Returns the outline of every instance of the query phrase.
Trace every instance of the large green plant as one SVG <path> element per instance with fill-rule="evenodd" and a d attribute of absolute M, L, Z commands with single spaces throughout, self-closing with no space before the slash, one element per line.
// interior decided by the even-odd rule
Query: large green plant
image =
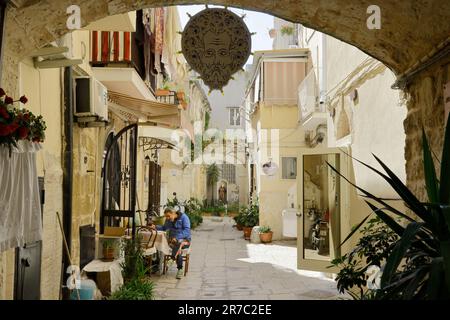
<path fill-rule="evenodd" d="M 152 282 L 147 279 L 142 279 L 134 278 L 124 284 L 120 289 L 115 292 L 110 296 L 109 300 L 154 300 L 154 286 L 153 282 Z"/>
<path fill-rule="evenodd" d="M 253 202 L 255 203 L 252 203 L 247 207 L 242 208 L 242 215 L 239 219 L 240 223 L 245 227 L 253 227 L 259 224 L 259 205 L 257 202 Z"/>
<path fill-rule="evenodd" d="M 336 277 L 337 287 L 340 293 L 346 292 L 355 299 L 369 299 L 373 298 L 373 292 L 367 289 L 368 281 L 370 286 L 370 282 L 368 270 L 372 266 L 380 267 L 386 262 L 386 258 L 390 255 L 396 242 L 399 238 L 398 235 L 389 228 L 377 217 L 367 221 L 367 224 L 360 231 L 361 236 L 356 245 L 350 252 L 333 260 L 332 265 L 340 269 Z"/>
<path fill-rule="evenodd" d="M 341 176 L 358 190 L 367 198 L 366 202 L 371 209 L 399 238 L 394 244 L 383 268 L 380 285 L 381 288 L 374 293 L 374 299 L 450 299 L 450 123 L 448 119 L 445 134 L 441 160 L 437 162 L 440 166 L 440 176 L 438 180 L 432 153 L 424 129 L 422 135 L 423 163 L 425 186 L 428 197 L 428 202 L 420 201 L 378 157 L 374 156 L 385 172 L 384 173 L 369 165 L 356 160 L 379 175 L 395 190 L 413 216 L 392 207 L 385 199 L 376 196 L 352 183 L 345 177 Z M 352 236 L 367 219 L 367 216 L 345 240 Z M 336 173 L 340 175 L 334 167 L 328 164 Z"/>
<path fill-rule="evenodd" d="M 209 165 L 206 170 L 208 183 L 210 186 L 211 191 L 212 195 L 211 194 L 212 203 L 216 202 L 215 201 L 215 192 L 214 188 L 220 177 L 220 170 L 218 166 L 214 163 L 210 165 Z"/>
<path fill-rule="evenodd" d="M 115 292 L 109 297 L 109 300 L 154 300 L 154 284 L 147 278 L 146 274 L 149 269 L 146 267 L 143 255 L 143 251 L 140 242 L 141 242 L 139 238 L 134 239 L 125 239 L 122 243 L 122 249 L 124 253 L 124 261 L 121 263 L 122 273 L 124 280 L 124 284 Z"/>

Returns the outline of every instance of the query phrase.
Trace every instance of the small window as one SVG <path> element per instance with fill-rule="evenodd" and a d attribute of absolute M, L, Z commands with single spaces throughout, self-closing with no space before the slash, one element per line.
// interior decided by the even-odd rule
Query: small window
<path fill-rule="evenodd" d="M 295 157 L 283 157 L 282 160 L 282 179 L 296 179 L 297 175 L 297 158 Z"/>
<path fill-rule="evenodd" d="M 239 108 L 235 107 L 231 108 L 229 108 L 229 122 L 230 126 L 240 126 L 241 124 L 241 119 L 240 112 Z"/>

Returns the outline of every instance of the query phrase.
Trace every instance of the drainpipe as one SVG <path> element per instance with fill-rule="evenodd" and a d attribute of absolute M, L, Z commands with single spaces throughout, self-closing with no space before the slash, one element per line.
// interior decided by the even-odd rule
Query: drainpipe
<path fill-rule="evenodd" d="M 69 251 L 71 251 L 72 207 L 73 175 L 73 95 L 73 71 L 71 67 L 66 67 L 64 70 L 64 80 L 63 99 L 64 103 L 63 108 L 64 131 L 63 144 L 63 227 Z M 61 289 L 66 283 L 68 276 L 66 271 L 70 264 L 70 260 L 63 246 L 62 277 L 62 284 Z"/>

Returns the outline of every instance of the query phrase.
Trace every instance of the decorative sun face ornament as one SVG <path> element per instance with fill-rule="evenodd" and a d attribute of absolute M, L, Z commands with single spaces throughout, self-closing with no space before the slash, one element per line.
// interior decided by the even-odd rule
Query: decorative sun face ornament
<path fill-rule="evenodd" d="M 192 69 L 199 73 L 204 83 L 212 90 L 222 90 L 233 77 L 231 76 L 243 68 L 251 53 L 251 36 L 252 36 L 242 18 L 225 8 L 208 8 L 191 17 L 182 33 L 182 52 L 185 58 Z"/>

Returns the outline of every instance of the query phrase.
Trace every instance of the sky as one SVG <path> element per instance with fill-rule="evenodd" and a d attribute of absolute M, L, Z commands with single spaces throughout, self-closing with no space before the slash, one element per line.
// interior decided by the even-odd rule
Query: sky
<path fill-rule="evenodd" d="M 269 36 L 269 31 L 273 26 L 273 16 L 267 14 L 251 11 L 229 7 L 228 9 L 240 16 L 247 14 L 244 20 L 250 32 L 256 32 L 256 34 L 252 36 L 252 52 L 260 50 L 272 50 L 272 40 Z M 181 22 L 184 29 L 189 19 L 187 12 L 192 16 L 205 9 L 205 5 L 191 5 L 189 6 L 178 6 Z M 251 55 L 247 63 L 252 63 L 253 57 Z M 210 5 L 209 8 L 218 7 L 224 7 L 222 6 L 216 6 Z"/>

